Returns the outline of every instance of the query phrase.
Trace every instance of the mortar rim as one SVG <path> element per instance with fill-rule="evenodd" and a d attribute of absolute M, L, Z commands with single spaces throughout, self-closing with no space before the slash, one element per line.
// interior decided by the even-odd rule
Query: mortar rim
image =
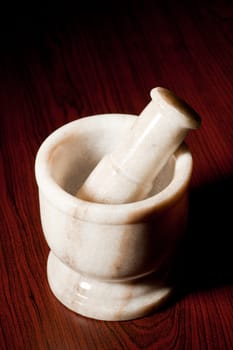
<path fill-rule="evenodd" d="M 160 192 L 152 196 L 141 201 L 123 204 L 113 204 L 91 203 L 75 197 L 64 190 L 58 185 L 52 177 L 49 171 L 49 167 L 46 163 L 49 151 L 57 142 L 65 137 L 70 133 L 74 125 L 93 121 L 96 119 L 104 119 L 107 124 L 111 118 L 120 119 L 129 119 L 136 118 L 136 115 L 119 113 L 103 113 L 81 118 L 63 125 L 50 134 L 42 143 L 37 153 L 35 163 L 35 171 L 36 179 L 39 190 L 51 204 L 65 214 L 82 221 L 86 221 L 94 223 L 99 223 L 108 225 L 123 224 L 129 224 L 136 223 L 155 213 L 159 214 L 177 203 L 182 196 L 186 191 L 191 178 L 192 170 L 192 156 L 187 145 L 184 142 L 174 154 L 175 161 L 174 174 L 173 178 L 167 187 Z"/>

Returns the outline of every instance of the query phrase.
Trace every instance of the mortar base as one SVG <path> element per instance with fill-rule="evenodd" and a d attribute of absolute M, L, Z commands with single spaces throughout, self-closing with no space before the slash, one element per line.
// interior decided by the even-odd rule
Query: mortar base
<path fill-rule="evenodd" d="M 135 280 L 125 280 L 118 282 L 113 282 L 94 279 L 87 276 L 83 276 L 66 265 L 51 252 L 48 258 L 47 269 L 48 279 L 51 290 L 60 302 L 73 311 L 84 316 L 96 319 L 113 321 L 128 320 L 145 316 L 155 310 L 163 304 L 171 294 L 173 288 L 167 286 L 163 281 L 156 279 L 154 273 Z"/>

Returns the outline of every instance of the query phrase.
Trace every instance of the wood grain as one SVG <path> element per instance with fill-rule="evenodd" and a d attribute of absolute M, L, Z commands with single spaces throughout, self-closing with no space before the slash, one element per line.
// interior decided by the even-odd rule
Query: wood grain
<path fill-rule="evenodd" d="M 233 292 L 231 228 L 232 217 L 233 141 L 233 109 L 232 105 L 233 57 L 232 41 L 233 37 L 233 6 L 226 2 L 188 2 L 164 1 L 160 6 L 154 1 L 113 1 L 111 6 L 101 3 L 92 7 L 60 3 L 56 8 L 42 8 L 35 4 L 27 9 L 28 14 L 20 7 L 1 13 L 0 97 L 1 143 L 0 173 L 1 195 L 0 220 L 1 224 L 0 247 L 0 349 L 89 349 L 188 349 L 229 350 L 233 348 Z M 194 164 L 190 201 L 191 207 L 185 254 L 181 261 L 179 272 L 179 292 L 166 307 L 154 314 L 144 318 L 127 322 L 104 322 L 87 319 L 69 311 L 54 298 L 47 284 L 46 265 L 48 250 L 40 224 L 37 189 L 34 176 L 34 162 L 36 153 L 41 143 L 53 130 L 70 121 L 89 115 L 108 112 L 139 113 L 149 100 L 149 90 L 155 86 L 163 86 L 171 89 L 187 101 L 202 117 L 202 126 L 200 130 L 189 135 L 187 141 L 193 154 Z"/>

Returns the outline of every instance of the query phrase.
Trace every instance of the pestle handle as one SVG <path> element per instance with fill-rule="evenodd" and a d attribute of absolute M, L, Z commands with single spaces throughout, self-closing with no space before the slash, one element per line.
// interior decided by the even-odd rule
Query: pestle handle
<path fill-rule="evenodd" d="M 201 120 L 197 113 L 185 102 L 178 97 L 171 91 L 161 87 L 158 87 L 151 90 L 151 100 L 139 116 L 125 136 L 112 153 L 107 155 L 100 161 L 77 193 L 77 197 L 89 201 L 110 204 L 118 204 L 127 203 L 144 199 L 152 189 L 154 180 L 160 171 L 185 138 L 190 129 L 195 129 L 199 127 Z"/>

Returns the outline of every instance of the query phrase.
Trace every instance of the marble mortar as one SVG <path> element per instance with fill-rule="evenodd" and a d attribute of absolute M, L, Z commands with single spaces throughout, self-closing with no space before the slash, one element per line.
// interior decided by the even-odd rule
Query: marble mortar
<path fill-rule="evenodd" d="M 76 193 L 92 170 L 104 155 L 111 152 L 119 140 L 130 127 L 137 117 L 132 115 L 116 114 L 106 114 L 83 118 L 65 125 L 54 132 L 43 142 L 37 154 L 35 167 L 37 184 L 39 188 L 40 213 L 43 231 L 50 249 L 47 266 L 48 281 L 54 295 L 67 307 L 77 313 L 88 317 L 103 320 L 127 320 L 145 316 L 165 303 L 175 288 L 174 270 L 185 231 L 188 211 L 188 191 L 192 170 L 192 156 L 184 142 L 166 164 L 155 181 L 152 191 L 145 200 L 124 204 L 102 204 L 89 202 L 75 197 Z"/>

